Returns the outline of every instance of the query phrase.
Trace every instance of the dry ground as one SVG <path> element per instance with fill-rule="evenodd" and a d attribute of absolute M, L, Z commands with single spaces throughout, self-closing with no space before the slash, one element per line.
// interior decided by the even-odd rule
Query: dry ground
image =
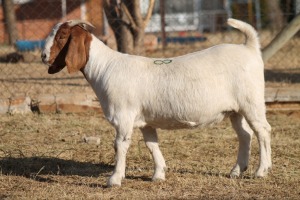
<path fill-rule="evenodd" d="M 299 199 L 300 193 L 300 139 L 299 135 L 300 125 L 300 112 L 281 113 L 277 112 L 268 112 L 268 119 L 273 128 L 272 139 L 272 145 L 273 169 L 267 178 L 259 179 L 252 178 L 258 161 L 258 145 L 255 137 L 252 144 L 253 149 L 249 168 L 240 179 L 231 179 L 226 176 L 235 162 L 237 149 L 237 139 L 227 120 L 216 126 L 211 128 L 168 131 L 159 130 L 160 143 L 168 168 L 166 176 L 167 180 L 163 182 L 150 182 L 153 165 L 152 159 L 142 139 L 140 132 L 136 130 L 133 139 L 132 145 L 128 154 L 126 178 L 120 188 L 106 188 L 106 182 L 113 169 L 114 162 L 113 153 L 113 144 L 114 132 L 112 128 L 100 114 L 90 113 L 81 114 L 15 115 L 0 115 L 0 199 Z M 83 134 L 101 137 L 101 142 L 99 146 L 83 143 L 82 138 Z"/>

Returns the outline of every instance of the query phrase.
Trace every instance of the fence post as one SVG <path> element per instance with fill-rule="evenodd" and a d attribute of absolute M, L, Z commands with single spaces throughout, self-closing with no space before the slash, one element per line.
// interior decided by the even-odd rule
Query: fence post
<path fill-rule="evenodd" d="M 17 40 L 18 39 L 18 35 L 16 25 L 16 19 L 14 5 L 13 0 L 3 0 L 3 5 L 5 20 L 7 32 L 8 32 L 9 42 L 10 45 L 14 45 L 14 44 Z"/>
<path fill-rule="evenodd" d="M 298 13 L 294 19 L 284 28 L 280 31 L 274 39 L 262 50 L 262 55 L 264 63 L 265 62 L 275 54 L 281 47 L 297 33 L 300 28 L 300 13 Z"/>

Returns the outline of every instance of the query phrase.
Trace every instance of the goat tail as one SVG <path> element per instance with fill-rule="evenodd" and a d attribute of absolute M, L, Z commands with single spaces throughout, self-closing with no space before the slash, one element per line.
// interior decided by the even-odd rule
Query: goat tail
<path fill-rule="evenodd" d="M 227 21 L 228 24 L 233 27 L 237 29 L 238 29 L 245 34 L 246 38 L 245 45 L 256 50 L 256 51 L 260 52 L 260 44 L 259 39 L 257 33 L 257 31 L 249 24 L 242 21 L 231 18 L 230 17 Z"/>

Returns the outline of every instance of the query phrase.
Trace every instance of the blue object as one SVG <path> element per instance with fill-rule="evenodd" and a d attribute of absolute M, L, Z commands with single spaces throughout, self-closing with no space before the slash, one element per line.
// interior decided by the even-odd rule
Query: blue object
<path fill-rule="evenodd" d="M 197 36 L 199 37 L 167 37 L 166 40 L 167 43 L 182 43 L 180 44 L 188 43 L 197 42 L 201 42 L 206 40 L 206 37 L 201 37 Z M 159 42 L 161 42 L 162 39 L 159 36 L 158 41 Z"/>
<path fill-rule="evenodd" d="M 45 40 L 20 40 L 15 43 L 17 50 L 21 52 L 28 51 L 33 51 L 37 49 L 42 49 L 45 45 Z"/>

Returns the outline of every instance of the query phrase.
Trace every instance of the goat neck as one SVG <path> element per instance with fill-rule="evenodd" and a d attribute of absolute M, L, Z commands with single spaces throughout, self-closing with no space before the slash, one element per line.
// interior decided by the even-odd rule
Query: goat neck
<path fill-rule="evenodd" d="M 117 53 L 108 47 L 101 41 L 98 39 L 93 35 L 92 36 L 92 41 L 90 45 L 89 59 L 85 67 L 82 72 L 89 83 L 94 87 L 94 85 L 98 83 L 95 82 L 99 82 L 101 78 L 106 73 L 108 73 L 109 69 L 110 68 L 114 66 L 110 65 L 111 62 L 119 57 L 119 53 Z"/>

